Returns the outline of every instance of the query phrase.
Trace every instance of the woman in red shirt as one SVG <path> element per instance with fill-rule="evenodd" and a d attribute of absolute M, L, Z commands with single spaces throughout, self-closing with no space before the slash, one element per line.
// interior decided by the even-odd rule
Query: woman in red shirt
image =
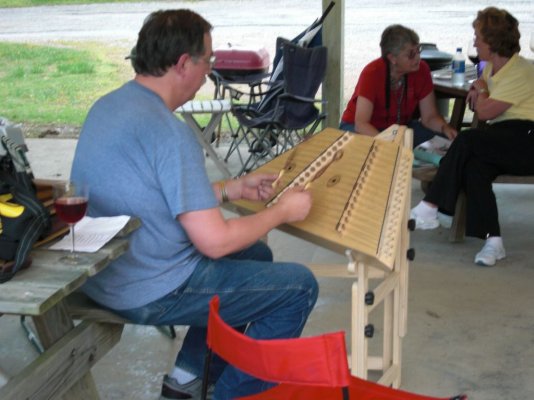
<path fill-rule="evenodd" d="M 412 30 L 401 25 L 393 25 L 386 28 L 382 34 L 380 45 L 382 54 L 381 58 L 374 60 L 363 69 L 353 94 L 343 114 L 340 129 L 352 131 L 370 136 L 374 136 L 393 124 L 407 125 L 414 130 L 414 147 L 438 134 L 453 139 L 457 136 L 457 131 L 447 123 L 437 110 L 429 66 L 419 58 L 421 49 L 418 35 Z M 420 121 L 414 119 L 418 108 L 420 116 Z"/>

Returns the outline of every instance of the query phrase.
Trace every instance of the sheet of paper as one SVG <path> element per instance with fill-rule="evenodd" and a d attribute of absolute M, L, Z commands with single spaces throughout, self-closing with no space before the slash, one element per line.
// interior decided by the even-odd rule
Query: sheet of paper
<path fill-rule="evenodd" d="M 451 140 L 437 135 L 431 139 L 419 145 L 416 149 L 422 150 L 428 152 L 435 153 L 442 156 L 446 153 L 451 144 Z"/>
<path fill-rule="evenodd" d="M 115 236 L 126 224 L 130 218 L 129 216 L 124 216 L 104 217 L 94 218 L 86 216 L 79 222 L 75 226 L 75 251 L 84 252 L 96 252 Z M 71 232 L 49 248 L 52 250 L 71 250 Z"/>
<path fill-rule="evenodd" d="M 447 151 L 450 146 L 451 142 L 449 139 L 441 137 L 436 135 L 431 139 L 423 143 L 418 146 L 413 150 L 414 156 L 414 165 L 420 166 L 429 163 L 436 166 L 439 166 L 440 161 Z"/>

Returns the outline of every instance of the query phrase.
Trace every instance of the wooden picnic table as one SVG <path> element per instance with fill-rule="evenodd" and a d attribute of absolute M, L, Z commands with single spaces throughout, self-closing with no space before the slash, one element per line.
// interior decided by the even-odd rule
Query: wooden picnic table
<path fill-rule="evenodd" d="M 140 223 L 137 219 L 130 219 L 125 228 L 98 252 L 84 254 L 86 261 L 79 265 L 66 265 L 59 260 L 66 252 L 39 248 L 32 252 L 32 264 L 30 268 L 18 272 L 11 280 L 0 285 L 0 314 L 7 314 L 31 317 L 44 351 L 18 374 L 10 378 L 0 389 L 0 399 L 6 400 L 63 398 L 68 399 L 99 399 L 98 393 L 90 371 L 91 367 L 111 349 L 120 339 L 124 325 L 83 321 L 76 326 L 66 307 L 67 297 L 81 287 L 86 280 L 106 268 L 110 261 L 122 255 L 128 249 L 128 240 L 124 237 L 139 227 Z M 4 342 L 3 346 L 11 345 Z"/>
<path fill-rule="evenodd" d="M 435 78 L 440 75 L 438 74 L 433 76 L 434 92 L 437 99 L 453 99 L 453 105 L 450 120 L 450 125 L 459 131 L 464 125 L 464 118 L 467 105 L 466 99 L 469 89 L 471 81 L 466 81 L 463 86 L 459 87 L 453 85 L 451 80 Z M 469 127 L 474 128 L 479 127 L 479 121 L 475 113 Z"/>

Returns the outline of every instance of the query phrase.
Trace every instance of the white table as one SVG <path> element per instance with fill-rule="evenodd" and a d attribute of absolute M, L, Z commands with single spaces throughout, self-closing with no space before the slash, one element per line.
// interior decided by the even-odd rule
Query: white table
<path fill-rule="evenodd" d="M 211 144 L 212 138 L 216 129 L 219 125 L 224 114 L 230 111 L 231 107 L 230 100 L 221 100 L 189 101 L 174 111 L 180 114 L 188 125 L 195 133 L 199 141 L 208 155 L 213 161 L 217 167 L 227 178 L 231 178 L 231 174 L 226 165 L 218 156 Z M 211 118 L 207 126 L 202 128 L 194 117 L 195 114 L 210 114 Z"/>

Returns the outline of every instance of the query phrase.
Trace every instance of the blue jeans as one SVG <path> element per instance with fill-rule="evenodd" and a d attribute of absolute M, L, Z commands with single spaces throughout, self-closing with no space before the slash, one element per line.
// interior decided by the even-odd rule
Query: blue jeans
<path fill-rule="evenodd" d="M 433 131 L 430 129 L 425 127 L 420 121 L 416 120 L 412 120 L 407 126 L 413 130 L 413 148 L 417 147 L 420 144 L 431 139 L 436 135 L 444 137 L 444 135 L 438 132 Z M 347 122 L 341 121 L 339 127 L 340 130 L 355 132 L 355 125 Z"/>
<path fill-rule="evenodd" d="M 217 260 L 206 259 L 198 265 L 188 281 L 178 288 L 160 299 L 140 308 L 119 311 L 115 312 L 137 323 L 148 325 L 190 325 L 176 360 L 176 366 L 202 377 L 206 344 L 207 322 L 210 300 L 215 295 L 220 296 L 220 314 L 224 321 L 242 331 L 246 331 L 247 336 L 258 339 L 290 338 L 299 337 L 318 296 L 318 285 L 314 276 L 306 267 L 294 263 L 272 262 L 272 254 L 268 246 L 262 242 L 258 242 L 252 246 L 242 251 Z M 273 384 L 261 381 L 225 364 L 220 358 L 216 357 L 212 363 L 210 381 L 216 382 L 214 399 L 225 400 L 257 393 L 273 386 Z"/>

